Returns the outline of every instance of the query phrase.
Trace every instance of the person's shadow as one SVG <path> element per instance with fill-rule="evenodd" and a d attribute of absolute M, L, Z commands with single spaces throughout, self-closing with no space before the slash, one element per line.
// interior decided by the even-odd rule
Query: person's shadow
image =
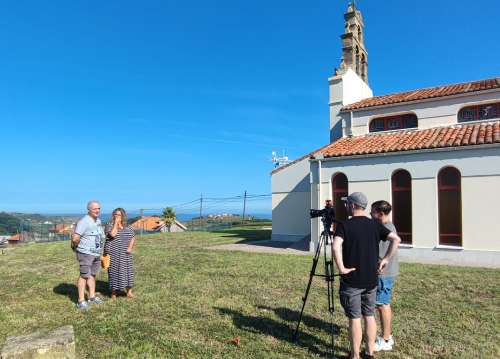
<path fill-rule="evenodd" d="M 302 330 L 297 341 L 294 337 L 295 329 L 295 324 L 300 314 L 298 312 L 284 308 L 257 307 L 260 309 L 273 310 L 284 322 L 274 320 L 269 318 L 256 316 L 246 315 L 240 312 L 227 308 L 214 307 L 223 315 L 227 315 L 231 317 L 235 326 L 240 329 L 255 333 L 261 333 L 265 335 L 272 336 L 276 339 L 289 342 L 304 348 L 310 352 L 325 357 L 331 355 L 331 343 L 323 340 Z M 304 325 L 315 327 L 330 332 L 331 325 L 324 321 L 308 316 L 303 316 L 303 321 Z M 348 350 L 342 347 L 335 345 L 334 349 L 337 356 L 342 353 L 340 357 L 348 355 Z M 334 324 L 334 335 L 338 335 L 340 328 Z M 287 322 L 295 322 L 291 326 Z"/>
<path fill-rule="evenodd" d="M 78 299 L 78 290 L 76 285 L 72 283 L 60 283 L 52 289 L 55 294 L 63 295 L 67 296 L 72 302 L 76 303 Z M 111 296 L 110 295 L 109 287 L 107 282 L 100 280 L 96 280 L 96 293 L 100 293 L 107 296 Z"/>

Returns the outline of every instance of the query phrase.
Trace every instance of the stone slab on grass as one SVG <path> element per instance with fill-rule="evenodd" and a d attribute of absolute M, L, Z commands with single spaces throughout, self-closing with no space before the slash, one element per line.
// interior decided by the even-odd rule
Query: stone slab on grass
<path fill-rule="evenodd" d="M 75 359 L 75 343 L 73 326 L 69 325 L 58 328 L 50 333 L 36 332 L 28 335 L 20 336 L 13 336 L 7 337 L 6 341 L 0 356 L 1 359 L 51 359 Z"/>

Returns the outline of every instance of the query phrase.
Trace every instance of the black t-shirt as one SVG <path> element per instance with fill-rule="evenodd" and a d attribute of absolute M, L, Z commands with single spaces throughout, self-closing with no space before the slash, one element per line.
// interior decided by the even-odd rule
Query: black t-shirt
<path fill-rule="evenodd" d="M 378 271 L 379 240 L 387 240 L 388 233 L 392 233 L 384 226 L 376 221 L 364 216 L 355 216 L 338 225 L 335 235 L 344 239 L 342 246 L 343 263 L 346 268 L 356 268 L 356 270 L 342 276 L 342 280 L 350 287 L 371 289 L 377 285 Z"/>

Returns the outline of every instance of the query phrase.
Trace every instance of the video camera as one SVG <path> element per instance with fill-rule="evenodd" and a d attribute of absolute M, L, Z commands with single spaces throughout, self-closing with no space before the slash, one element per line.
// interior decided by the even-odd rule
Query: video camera
<path fill-rule="evenodd" d="M 323 223 L 325 234 L 329 234 L 330 232 L 331 227 L 335 219 L 335 211 L 333 207 L 332 202 L 331 200 L 326 200 L 325 202 L 325 206 L 322 210 L 312 209 L 310 211 L 310 219 L 314 218 L 321 217 L 321 220 Z"/>

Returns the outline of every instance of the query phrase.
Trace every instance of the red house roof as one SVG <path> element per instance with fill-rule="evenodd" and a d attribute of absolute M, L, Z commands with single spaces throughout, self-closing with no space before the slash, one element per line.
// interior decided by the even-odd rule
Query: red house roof
<path fill-rule="evenodd" d="M 455 148 L 469 146 L 491 144 L 500 144 L 500 121 L 492 121 L 494 122 L 479 123 L 459 124 L 450 126 L 433 128 L 421 130 L 400 130 L 396 132 L 376 133 L 353 137 L 348 137 L 342 138 L 336 141 L 273 171 L 273 174 L 287 167 L 308 157 L 313 157 L 321 153 L 325 158 L 359 155 L 390 153 L 419 150 L 427 149 L 448 148 Z"/>
<path fill-rule="evenodd" d="M 134 229 L 138 230 L 142 229 L 146 231 L 151 231 L 155 230 L 160 226 L 159 222 L 161 218 L 158 216 L 147 216 L 139 219 L 131 224 L 129 225 Z"/>
<path fill-rule="evenodd" d="M 500 89 L 500 77 L 489 79 L 434 87 L 419 89 L 411 91 L 368 98 L 352 104 L 343 107 L 341 111 L 348 111 L 372 107 L 386 105 L 422 100 L 455 95 L 494 89 Z"/>
<path fill-rule="evenodd" d="M 21 239 L 21 234 L 17 233 L 19 234 L 13 235 L 7 240 L 10 241 L 20 241 Z"/>

